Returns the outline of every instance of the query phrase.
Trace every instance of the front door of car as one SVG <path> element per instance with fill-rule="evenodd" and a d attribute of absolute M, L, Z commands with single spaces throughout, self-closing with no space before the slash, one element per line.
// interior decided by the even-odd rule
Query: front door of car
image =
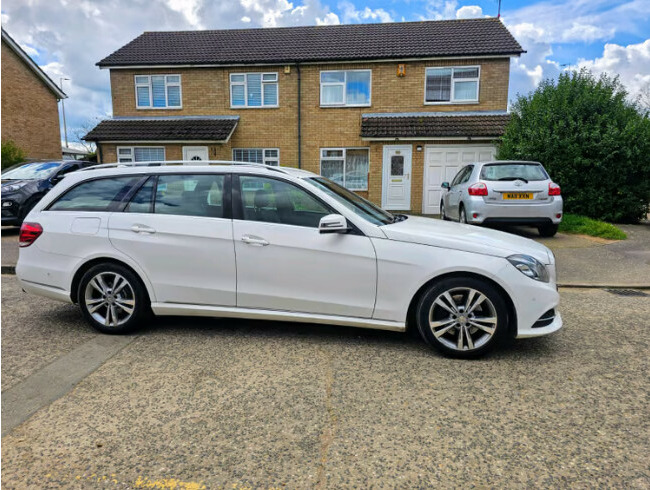
<path fill-rule="evenodd" d="M 462 186 L 463 181 L 468 174 L 468 167 L 463 167 L 458 173 L 453 180 L 450 187 L 447 198 L 448 202 L 448 210 L 449 208 L 448 216 L 458 220 L 460 211 L 459 206 L 461 200 Z"/>
<path fill-rule="evenodd" d="M 318 229 L 319 219 L 334 212 L 329 207 L 303 188 L 284 180 L 256 175 L 233 176 L 233 226 L 237 268 L 237 303 L 238 307 L 370 318 L 373 312 L 376 292 L 376 255 L 370 239 L 358 233 L 338 234 L 321 234 Z"/>
<path fill-rule="evenodd" d="M 114 212 L 109 219 L 109 238 L 114 247 L 140 264 L 147 275 L 154 289 L 157 302 L 165 302 L 225 306 L 234 306 L 236 302 L 236 274 L 230 211 L 229 175 L 213 174 L 168 174 L 149 178 L 137 192 L 122 212 Z"/>

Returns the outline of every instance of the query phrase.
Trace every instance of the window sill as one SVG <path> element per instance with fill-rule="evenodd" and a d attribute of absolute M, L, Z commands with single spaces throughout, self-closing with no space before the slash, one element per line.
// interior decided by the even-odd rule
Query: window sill
<path fill-rule="evenodd" d="M 182 106 L 178 107 L 140 107 L 136 106 L 136 110 L 180 110 L 184 108 Z"/>
<path fill-rule="evenodd" d="M 278 105 L 270 106 L 272 105 L 267 105 L 265 106 L 230 106 L 231 111 L 232 110 L 245 109 L 277 109 L 281 107 Z"/>
<path fill-rule="evenodd" d="M 321 104 L 319 108 L 358 108 L 371 107 L 371 104 L 355 105 L 325 105 Z"/>
<path fill-rule="evenodd" d="M 479 103 L 478 99 L 474 101 L 457 101 L 429 102 L 424 102 L 424 105 L 475 105 L 479 104 Z"/>

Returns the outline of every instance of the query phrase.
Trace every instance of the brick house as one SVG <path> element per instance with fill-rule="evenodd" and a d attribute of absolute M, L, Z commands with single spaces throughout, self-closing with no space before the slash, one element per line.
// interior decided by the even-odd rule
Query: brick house
<path fill-rule="evenodd" d="M 100 123 L 84 138 L 97 142 L 101 162 L 156 159 L 177 160 L 240 160 L 299 167 L 327 176 L 388 209 L 427 213 L 438 213 L 442 181 L 451 179 L 461 163 L 494 158 L 494 143 L 506 126 L 510 58 L 525 52 L 497 18 L 482 19 L 376 24 L 182 32 L 146 32 L 98 63 L 99 67 L 110 70 L 114 118 Z"/>
<path fill-rule="evenodd" d="M 67 96 L 39 67 L 2 28 L 1 57 L 2 88 L 1 109 L 2 141 L 11 140 L 24 150 L 28 159 L 62 159 L 62 153 L 58 101 Z"/>

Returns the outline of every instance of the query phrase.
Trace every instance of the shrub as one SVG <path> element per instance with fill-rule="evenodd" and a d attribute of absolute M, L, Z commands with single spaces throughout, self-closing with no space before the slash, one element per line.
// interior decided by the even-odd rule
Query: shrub
<path fill-rule="evenodd" d="M 26 160 L 26 155 L 24 151 L 19 147 L 11 140 L 1 142 L 1 168 L 5 169 L 9 167 L 22 162 Z"/>
<path fill-rule="evenodd" d="M 635 105 L 626 101 L 627 93 L 617 79 L 603 75 L 597 79 L 586 70 L 561 74 L 557 82 L 547 80 L 542 82 L 536 90 L 525 96 L 519 96 L 512 108 L 512 118 L 499 145 L 497 157 L 501 159 L 537 160 L 543 163 L 554 181 L 561 185 L 566 212 L 611 222 L 635 222 L 647 215 L 650 198 L 650 121 L 646 112 L 639 111 Z"/>

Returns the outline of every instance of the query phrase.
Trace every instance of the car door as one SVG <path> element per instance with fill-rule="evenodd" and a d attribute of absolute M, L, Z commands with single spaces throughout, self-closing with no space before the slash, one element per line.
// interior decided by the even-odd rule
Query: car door
<path fill-rule="evenodd" d="M 233 177 L 233 224 L 237 269 L 237 303 L 239 307 L 370 318 L 373 312 L 376 293 L 376 255 L 370 239 L 356 231 L 346 234 L 320 234 L 318 227 L 319 219 L 335 212 L 307 190 L 291 182 L 266 176 L 241 174 Z"/>
<path fill-rule="evenodd" d="M 109 219 L 109 238 L 114 247 L 138 262 L 146 273 L 155 292 L 157 302 L 166 302 L 205 305 L 232 306 L 236 305 L 236 277 L 235 258 L 233 245 L 230 194 L 230 175 L 221 173 L 181 174 L 152 175 L 140 188 L 122 211 L 113 213 Z"/>
<path fill-rule="evenodd" d="M 459 215 L 460 191 L 459 187 L 462 180 L 466 174 L 467 167 L 463 167 L 456 175 L 450 184 L 450 188 L 446 196 L 447 203 L 446 204 L 447 210 L 448 208 L 447 215 L 452 218 L 458 219 Z"/>

